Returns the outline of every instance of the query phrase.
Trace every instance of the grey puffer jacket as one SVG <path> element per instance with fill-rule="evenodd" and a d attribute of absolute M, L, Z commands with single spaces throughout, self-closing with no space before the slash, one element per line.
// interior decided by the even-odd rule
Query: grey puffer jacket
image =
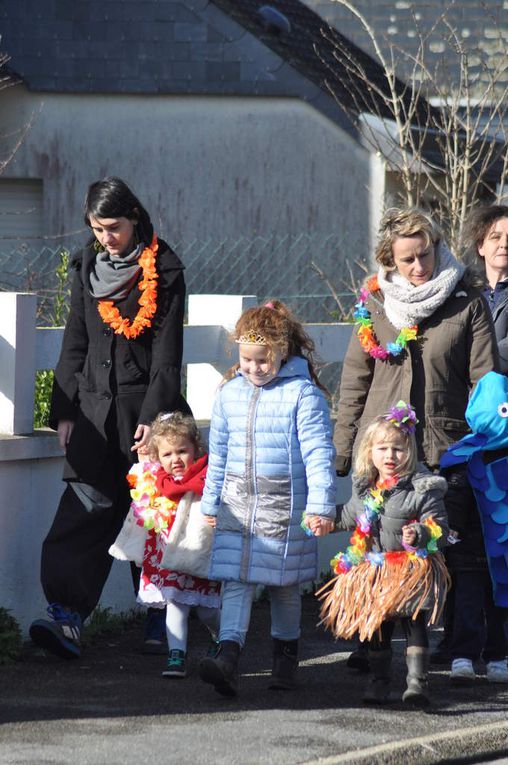
<path fill-rule="evenodd" d="M 448 521 L 443 499 L 447 489 L 446 479 L 432 474 L 423 464 L 418 464 L 415 472 L 411 475 L 402 477 L 396 486 L 384 494 L 384 501 L 378 521 L 373 525 L 372 532 L 373 541 L 372 550 L 376 552 L 399 551 L 403 550 L 402 541 L 402 528 L 412 521 L 418 536 L 413 546 L 424 549 L 430 540 L 430 531 L 422 522 L 432 516 L 442 530 L 442 536 L 436 541 L 439 548 L 446 547 L 448 532 Z M 337 524 L 338 529 L 344 530 L 355 529 L 356 520 L 364 510 L 363 502 L 371 487 L 366 480 L 353 476 L 353 492 L 351 500 L 344 506 Z"/>

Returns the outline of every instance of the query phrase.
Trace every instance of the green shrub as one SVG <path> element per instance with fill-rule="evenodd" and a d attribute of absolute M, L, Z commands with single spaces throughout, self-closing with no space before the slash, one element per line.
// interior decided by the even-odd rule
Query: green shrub
<path fill-rule="evenodd" d="M 35 387 L 34 417 L 34 428 L 47 427 L 49 422 L 49 416 L 51 396 L 54 376 L 53 370 L 39 370 L 36 372 Z"/>
<path fill-rule="evenodd" d="M 0 665 L 10 664 L 20 658 L 22 643 L 21 630 L 16 620 L 7 609 L 0 607 Z"/>
<path fill-rule="evenodd" d="M 92 613 L 88 621 L 85 625 L 83 632 L 84 641 L 92 643 L 98 638 L 105 635 L 114 635 L 119 634 L 130 624 L 141 622 L 143 615 L 136 611 L 132 611 L 125 613 L 113 614 L 110 607 L 104 608 L 98 605 Z"/>
<path fill-rule="evenodd" d="M 68 315 L 69 305 L 68 269 L 69 265 L 69 254 L 68 250 L 61 250 L 60 255 L 60 261 L 56 271 L 57 287 L 51 302 L 52 306 L 47 318 L 50 327 L 59 327 L 64 325 Z M 50 404 L 54 375 L 53 370 L 39 370 L 36 372 L 35 387 L 34 418 L 34 428 L 48 427 Z"/>

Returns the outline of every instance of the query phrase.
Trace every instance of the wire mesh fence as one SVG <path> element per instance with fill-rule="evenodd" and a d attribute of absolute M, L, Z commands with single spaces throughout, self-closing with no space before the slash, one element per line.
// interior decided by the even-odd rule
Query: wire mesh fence
<path fill-rule="evenodd" d="M 189 293 L 202 294 L 255 294 L 261 299 L 275 297 L 288 303 L 301 321 L 308 322 L 336 321 L 349 315 L 354 302 L 355 282 L 361 279 L 362 265 L 348 263 L 344 257 L 345 248 L 342 238 L 335 234 L 323 235 L 301 233 L 294 235 L 215 240 L 197 240 L 178 244 L 176 248 L 187 268 L 186 279 Z M 326 275 L 337 292 L 340 299 L 339 305 L 325 282 L 313 267 L 313 263 Z"/>
<path fill-rule="evenodd" d="M 359 285 L 365 276 L 366 264 L 359 260 L 348 260 L 349 247 L 344 238 L 336 234 L 314 234 L 302 233 L 298 235 L 212 239 L 196 239 L 170 243 L 186 267 L 185 275 L 188 294 L 254 294 L 261 300 L 277 298 L 287 303 L 303 323 L 339 321 L 350 318 Z M 69 292 L 69 280 L 62 279 L 62 269 L 69 254 L 65 247 L 36 246 L 23 243 L 0 251 L 0 290 L 35 292 L 38 296 L 38 326 L 51 326 L 64 323 L 67 311 L 66 303 Z M 331 363 L 321 369 L 320 378 L 332 393 L 336 393 L 340 376 L 340 363 Z M 214 324 L 214 317 L 210 316 L 210 323 Z"/>
<path fill-rule="evenodd" d="M 358 285 L 364 275 L 365 263 L 348 259 L 349 248 L 343 237 L 336 234 L 302 234 L 281 236 L 276 235 L 217 239 L 196 239 L 171 243 L 186 267 L 187 294 L 255 294 L 261 299 L 273 297 L 286 301 L 302 322 L 334 321 L 346 318 L 350 315 Z M 54 314 L 54 301 L 62 286 L 57 275 L 66 247 L 37 246 L 21 243 L 9 249 L 0 250 L 0 289 L 6 290 L 35 292 L 39 297 L 39 322 L 50 323 Z M 335 298 L 323 277 L 318 274 L 313 264 L 326 276 L 336 292 Z"/>
<path fill-rule="evenodd" d="M 47 246 L 35 247 L 26 243 L 21 243 L 15 247 L 0 251 L 0 290 L 5 291 L 28 292 L 38 294 L 38 323 L 42 326 L 52 326 L 56 324 L 55 307 L 56 301 L 67 297 L 69 291 L 67 278 L 63 286 L 58 274 L 65 262 L 68 252 L 65 247 L 52 248 Z"/>

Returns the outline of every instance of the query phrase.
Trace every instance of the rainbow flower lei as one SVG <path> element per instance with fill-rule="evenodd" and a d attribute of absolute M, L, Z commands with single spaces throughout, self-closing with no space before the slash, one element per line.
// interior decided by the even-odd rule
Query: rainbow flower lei
<path fill-rule="evenodd" d="M 364 511 L 357 520 L 357 525 L 350 539 L 350 544 L 345 552 L 339 552 L 330 562 L 333 572 L 338 575 L 346 573 L 354 566 L 366 561 L 376 566 L 381 566 L 385 561 L 394 562 L 402 558 L 413 557 L 425 558 L 428 554 L 438 552 L 437 541 L 442 535 L 441 527 L 431 517 L 422 522 L 430 531 L 431 537 L 425 548 L 416 548 L 403 543 L 404 551 L 380 552 L 371 552 L 368 548 L 370 540 L 372 526 L 379 516 L 384 502 L 384 492 L 392 488 L 398 483 L 399 477 L 394 476 L 377 483 L 375 487 L 371 489 L 364 501 Z"/>
<path fill-rule="evenodd" d="M 416 339 L 418 330 L 418 326 L 406 327 L 402 328 L 398 336 L 394 342 L 387 343 L 386 349 L 378 342 L 373 329 L 373 325 L 371 314 L 365 305 L 366 302 L 371 293 L 380 290 L 379 286 L 377 276 L 373 276 L 367 281 L 366 286 L 360 290 L 359 300 L 355 307 L 353 315 L 355 323 L 358 327 L 358 337 L 363 350 L 373 358 L 384 360 L 391 356 L 399 356 L 407 346 L 408 342 Z"/>
<path fill-rule="evenodd" d="M 158 533 L 169 528 L 173 523 L 177 508 L 177 503 L 165 497 L 159 495 L 156 488 L 156 475 L 160 465 L 156 462 L 145 461 L 136 463 L 132 466 L 127 476 L 127 480 L 130 486 L 131 506 L 137 525 Z"/>

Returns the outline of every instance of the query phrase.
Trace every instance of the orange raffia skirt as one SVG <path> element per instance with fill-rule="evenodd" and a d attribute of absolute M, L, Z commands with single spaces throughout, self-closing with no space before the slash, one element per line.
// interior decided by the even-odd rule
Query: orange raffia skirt
<path fill-rule="evenodd" d="M 383 565 L 375 565 L 366 561 L 350 568 L 347 572 L 338 574 L 317 591 L 316 595 L 321 602 L 320 622 L 338 638 L 350 639 L 358 633 L 361 641 L 371 639 L 384 621 L 397 618 L 411 616 L 414 620 L 422 610 L 429 612 L 428 625 L 434 624 L 439 620 L 451 582 L 442 554 L 438 552 L 424 558 L 400 552 L 386 555 Z"/>

